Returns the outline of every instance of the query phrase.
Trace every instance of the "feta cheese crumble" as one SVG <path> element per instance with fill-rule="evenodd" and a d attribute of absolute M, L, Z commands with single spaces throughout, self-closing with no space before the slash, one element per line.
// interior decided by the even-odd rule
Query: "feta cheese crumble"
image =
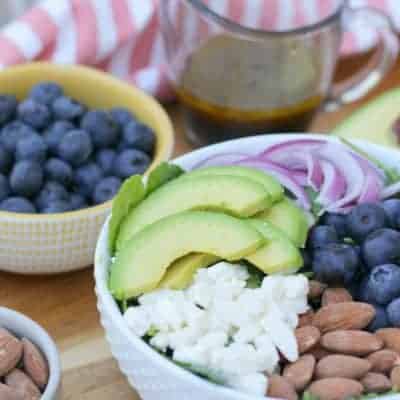
<path fill-rule="evenodd" d="M 126 322 L 133 333 L 142 338 L 150 332 L 154 334 L 149 341 L 152 346 L 163 352 L 169 349 L 173 350 L 173 360 L 188 365 L 198 366 L 216 372 L 223 377 L 227 385 L 241 391 L 257 395 L 265 395 L 268 388 L 268 375 L 277 369 L 279 362 L 279 352 L 291 362 L 298 360 L 299 355 L 294 331 L 298 323 L 298 315 L 308 311 L 307 295 L 309 288 L 307 279 L 303 275 L 285 276 L 281 275 L 265 276 L 260 288 L 246 288 L 249 272 L 246 267 L 225 262 L 221 262 L 209 268 L 200 269 L 195 276 L 192 284 L 185 290 L 180 291 L 164 290 L 157 290 L 140 297 L 138 306 L 128 308 L 124 315 Z"/>

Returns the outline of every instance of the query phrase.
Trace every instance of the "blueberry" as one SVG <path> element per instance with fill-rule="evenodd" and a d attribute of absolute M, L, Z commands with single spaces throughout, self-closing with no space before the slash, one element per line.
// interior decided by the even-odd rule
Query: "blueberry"
<path fill-rule="evenodd" d="M 387 200 L 382 204 L 384 209 L 386 213 L 388 222 L 391 228 L 396 229 L 400 229 L 400 199 L 389 199 L 391 200 Z"/>
<path fill-rule="evenodd" d="M 386 214 L 382 207 L 376 204 L 369 204 L 365 203 L 355 207 L 353 209 L 346 217 L 346 229 L 349 236 L 356 241 L 361 243 L 369 234 L 377 230 L 385 227 L 386 223 Z"/>
<path fill-rule="evenodd" d="M 118 177 L 124 179 L 136 174 L 142 174 L 146 171 L 149 166 L 151 162 L 150 158 L 146 154 L 141 151 L 133 149 L 129 149 L 124 151 L 117 156 L 114 163 L 114 174 Z"/>
<path fill-rule="evenodd" d="M 39 135 L 32 135 L 27 137 L 20 140 L 17 144 L 15 156 L 17 161 L 24 160 L 28 160 L 35 161 L 39 163 L 43 163 L 46 159 L 47 155 L 47 146 L 44 139 Z"/>
<path fill-rule="evenodd" d="M 0 95 L 0 124 L 2 125 L 12 120 L 15 115 L 18 103 L 16 97 L 11 95 Z"/>
<path fill-rule="evenodd" d="M 365 265 L 370 269 L 378 265 L 400 261 L 400 233 L 391 229 L 380 229 L 370 234 L 362 245 L 362 255 Z"/>
<path fill-rule="evenodd" d="M 114 150 L 110 149 L 102 149 L 97 152 L 96 157 L 96 162 L 100 167 L 103 171 L 105 175 L 108 175 L 112 173 L 114 162 L 117 156 L 117 154 Z"/>
<path fill-rule="evenodd" d="M 358 271 L 358 258 L 356 252 L 352 246 L 344 244 L 336 244 L 329 244 L 323 248 L 319 248 L 315 250 L 312 265 L 315 276 L 316 279 L 327 284 L 338 285 L 348 284 L 352 282 Z"/>
<path fill-rule="evenodd" d="M 96 185 L 100 182 L 103 177 L 103 172 L 97 164 L 93 163 L 89 163 L 80 167 L 75 171 L 75 175 L 74 179 L 78 192 L 85 196 L 89 197 L 93 196 Z"/>
<path fill-rule="evenodd" d="M 111 147 L 117 143 L 119 136 L 119 130 L 117 124 L 114 122 L 109 113 L 101 110 L 94 110 L 86 113 L 82 120 L 81 125 L 82 129 L 83 129 L 90 133 L 92 140 L 94 144 L 97 148 L 104 148 Z"/>
<path fill-rule="evenodd" d="M 64 120 L 75 120 L 81 117 L 85 113 L 86 109 L 82 104 L 75 100 L 71 98 L 65 96 L 61 96 L 56 99 L 52 105 L 53 114 L 57 119 Z"/>
<path fill-rule="evenodd" d="M 388 318 L 391 324 L 395 327 L 400 328 L 400 297 L 391 302 L 388 306 L 387 309 Z"/>
<path fill-rule="evenodd" d="M 119 125 L 120 129 L 124 128 L 123 127 L 131 122 L 136 120 L 135 116 L 133 115 L 131 111 L 125 108 L 121 107 L 116 107 L 118 108 L 113 108 L 110 112 L 110 114 L 115 122 Z"/>
<path fill-rule="evenodd" d="M 58 147 L 58 155 L 64 160 L 70 163 L 74 166 L 78 166 L 84 164 L 89 158 L 92 152 L 93 148 L 92 142 L 90 136 L 86 131 L 82 130 L 72 130 L 64 135 Z"/>
<path fill-rule="evenodd" d="M 47 106 L 32 99 L 27 99 L 19 104 L 17 111 L 20 120 L 36 129 L 40 130 L 46 128 L 50 124 L 51 120 L 51 114 L 50 110 Z"/>
<path fill-rule="evenodd" d="M 338 236 L 342 238 L 346 237 L 347 232 L 346 231 L 346 216 L 342 214 L 332 213 L 325 213 L 321 219 L 321 224 L 333 227 L 336 231 Z"/>
<path fill-rule="evenodd" d="M 44 185 L 42 189 L 36 198 L 35 203 L 39 210 L 42 210 L 48 207 L 53 203 L 57 201 L 69 201 L 69 194 L 64 187 L 64 186 L 57 182 L 51 181 L 47 181 Z"/>
<path fill-rule="evenodd" d="M 374 268 L 369 276 L 366 287 L 368 293 L 368 297 L 372 299 L 376 304 L 386 305 L 394 299 L 400 296 L 400 266 L 393 264 L 385 264 Z"/>
<path fill-rule="evenodd" d="M 60 85 L 52 82 L 43 82 L 34 86 L 31 90 L 29 97 L 42 104 L 49 105 L 54 102 L 55 99 L 63 95 L 63 90 Z"/>
<path fill-rule="evenodd" d="M 20 121 L 14 121 L 4 126 L 1 132 L 0 141 L 4 148 L 11 153 L 15 152 L 18 141 L 29 136 L 37 134 L 38 133 L 29 126 L 25 124 Z"/>
<path fill-rule="evenodd" d="M 85 208 L 89 207 L 88 206 L 88 204 L 85 198 L 85 197 L 78 193 L 72 193 L 70 196 L 70 200 L 71 210 L 77 210 Z"/>
<path fill-rule="evenodd" d="M 373 302 L 374 304 L 374 298 L 372 297 L 370 292 L 368 288 L 368 284 L 370 275 L 368 273 L 368 275 L 364 277 L 359 285 L 357 293 L 355 297 L 356 300 L 363 302 L 372 304 Z"/>
<path fill-rule="evenodd" d="M 24 198 L 20 197 L 11 197 L 7 199 L 0 203 L 0 210 L 11 212 L 20 213 L 27 213 L 32 214 L 37 212 L 36 209 L 32 203 L 28 200 Z"/>
<path fill-rule="evenodd" d="M 2 201 L 6 199 L 10 194 L 10 188 L 8 180 L 4 175 L 0 174 L 0 201 Z"/>
<path fill-rule="evenodd" d="M 46 163 L 44 168 L 46 176 L 49 180 L 57 182 L 64 186 L 68 186 L 72 184 L 73 178 L 73 172 L 72 168 L 69 164 L 62 160 L 57 158 L 50 158 Z"/>
<path fill-rule="evenodd" d="M 43 136 L 50 152 L 55 155 L 58 151 L 58 147 L 60 143 L 62 138 L 66 135 L 66 133 L 75 129 L 74 125 L 72 123 L 65 121 L 57 121 L 50 126 L 45 132 Z"/>
<path fill-rule="evenodd" d="M 147 126 L 143 124 L 136 121 L 133 121 L 124 127 L 123 132 L 123 137 L 127 147 L 132 148 L 143 151 L 149 155 L 153 155 L 155 144 L 155 135 L 153 131 Z"/>
<path fill-rule="evenodd" d="M 13 192 L 14 193 L 20 196 L 27 197 L 32 197 L 36 195 L 40 190 L 43 184 L 43 170 L 41 166 L 36 162 L 28 160 L 24 160 L 16 163 L 13 168 L 10 175 L 10 186 Z"/>
<path fill-rule="evenodd" d="M 338 243 L 339 239 L 336 230 L 331 226 L 320 225 L 313 228 L 310 233 L 308 240 L 308 247 L 311 249 L 315 249 L 326 246 L 327 244 L 334 243 Z"/>
<path fill-rule="evenodd" d="M 374 318 L 368 326 L 367 329 L 371 332 L 376 332 L 377 330 L 389 327 L 390 325 L 387 312 L 386 311 L 385 307 L 375 304 L 371 304 L 375 309 L 376 313 Z"/>
<path fill-rule="evenodd" d="M 12 166 L 13 160 L 12 154 L 3 147 L 5 146 L 0 145 L 0 173 L 5 174 L 7 174 Z"/>
<path fill-rule="evenodd" d="M 96 186 L 94 191 L 93 200 L 95 204 L 101 204 L 106 202 L 112 199 L 118 192 L 122 182 L 119 178 L 113 177 L 107 177 L 99 182 Z"/>
<path fill-rule="evenodd" d="M 56 200 L 54 201 L 49 203 L 46 207 L 41 210 L 41 213 L 45 214 L 62 213 L 67 212 L 72 210 L 71 204 L 67 201 L 61 200 Z"/>

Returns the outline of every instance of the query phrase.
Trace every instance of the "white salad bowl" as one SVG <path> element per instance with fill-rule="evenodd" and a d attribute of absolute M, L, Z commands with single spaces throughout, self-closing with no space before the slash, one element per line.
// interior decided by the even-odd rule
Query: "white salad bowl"
<path fill-rule="evenodd" d="M 103 227 L 98 241 L 95 259 L 95 287 L 101 319 L 112 353 L 129 382 L 138 392 L 143 400 L 157 400 L 161 399 L 172 400 L 265 400 L 269 398 L 245 394 L 232 389 L 216 385 L 198 377 L 176 365 L 161 355 L 130 331 L 117 305 L 108 289 L 108 271 L 110 263 L 110 255 L 108 249 L 108 221 Z M 269 135 L 252 137 L 230 141 L 206 147 L 183 156 L 173 161 L 186 170 L 190 169 L 199 162 L 211 156 L 225 152 L 244 152 L 250 154 L 256 154 L 268 146 L 282 141 L 314 138 L 335 141 L 339 140 L 325 135 L 284 135 Z M 400 166 L 400 152 L 388 149 L 362 141 L 353 141 L 361 148 L 391 167 Z M 400 395 L 385 396 L 386 400 L 400 400 Z"/>

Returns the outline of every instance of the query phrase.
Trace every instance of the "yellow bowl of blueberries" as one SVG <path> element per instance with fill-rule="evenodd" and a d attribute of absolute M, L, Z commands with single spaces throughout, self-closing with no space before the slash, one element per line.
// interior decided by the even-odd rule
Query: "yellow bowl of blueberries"
<path fill-rule="evenodd" d="M 146 173 L 161 162 L 170 158 L 174 142 L 172 125 L 165 111 L 154 99 L 132 86 L 102 72 L 82 66 L 63 66 L 46 63 L 32 63 L 11 68 L 0 72 L 0 270 L 24 274 L 56 274 L 83 268 L 92 264 L 98 234 L 112 208 L 112 200 L 125 178 L 138 173 Z"/>

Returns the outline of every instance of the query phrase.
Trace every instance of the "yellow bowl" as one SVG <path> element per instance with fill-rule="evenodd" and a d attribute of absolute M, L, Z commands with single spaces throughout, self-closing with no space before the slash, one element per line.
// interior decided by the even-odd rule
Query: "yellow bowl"
<path fill-rule="evenodd" d="M 49 215 L 21 214 L 5 212 L 0 212 L 0 270 L 24 274 L 56 274 L 83 268 L 92 265 L 97 238 L 101 228 L 111 209 L 111 201 L 101 205 L 73 212 Z M 152 98 L 141 91 L 109 75 L 90 68 L 79 66 L 63 66 L 46 63 L 32 63 L 8 69 L 0 73 L 0 93 L 14 94 L 19 99 L 23 99 L 34 84 L 45 80 L 59 83 L 68 95 L 77 99 L 91 108 L 110 108 L 120 106 L 128 108 L 142 121 L 147 124 L 155 131 L 157 138 L 155 156 L 149 171 L 162 161 L 169 159 L 172 154 L 174 141 L 172 124 L 163 108 Z"/>

